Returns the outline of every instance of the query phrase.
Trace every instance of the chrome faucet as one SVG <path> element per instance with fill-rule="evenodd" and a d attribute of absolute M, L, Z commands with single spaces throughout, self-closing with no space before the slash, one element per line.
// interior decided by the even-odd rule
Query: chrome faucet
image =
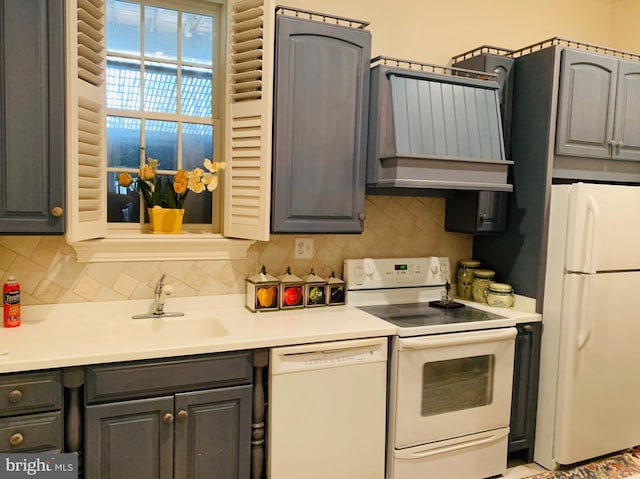
<path fill-rule="evenodd" d="M 157 283 L 154 290 L 154 296 L 153 311 L 152 313 L 140 314 L 132 316 L 133 319 L 143 319 L 156 318 L 173 317 L 184 316 L 185 313 L 179 312 L 164 312 L 165 298 L 173 292 L 173 287 L 165 282 L 166 275 L 162 274 Z"/>
<path fill-rule="evenodd" d="M 167 290 L 165 288 L 165 283 L 164 283 L 166 275 L 162 274 L 157 283 L 154 292 L 154 302 L 155 310 L 153 313 L 154 316 L 160 316 L 164 314 L 164 304 L 167 295 L 171 294 L 172 290 L 171 289 Z"/>

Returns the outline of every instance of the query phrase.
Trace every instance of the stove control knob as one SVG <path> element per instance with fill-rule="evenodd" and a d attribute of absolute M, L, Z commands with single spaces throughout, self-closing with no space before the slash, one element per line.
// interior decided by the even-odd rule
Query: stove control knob
<path fill-rule="evenodd" d="M 365 262 L 365 274 L 368 276 L 373 276 L 374 272 L 374 269 L 371 263 L 369 262 Z"/>

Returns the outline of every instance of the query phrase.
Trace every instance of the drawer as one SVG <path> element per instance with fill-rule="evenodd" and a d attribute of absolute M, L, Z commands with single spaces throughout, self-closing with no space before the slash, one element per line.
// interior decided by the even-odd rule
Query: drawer
<path fill-rule="evenodd" d="M 4 418 L 0 419 L 0 453 L 27 452 L 31 453 L 40 452 L 62 452 L 62 419 L 61 412 L 50 413 L 34 414 L 24 416 Z"/>
<path fill-rule="evenodd" d="M 62 406 L 61 372 L 57 371 L 11 374 L 0 376 L 0 417 L 11 416 L 28 413 L 59 410 Z"/>
<path fill-rule="evenodd" d="M 252 383 L 252 351 L 240 351 L 213 355 L 195 356 L 149 361 L 141 361 L 87 367 L 86 390 L 86 400 L 87 404 L 123 399 L 131 399 L 227 386 Z"/>

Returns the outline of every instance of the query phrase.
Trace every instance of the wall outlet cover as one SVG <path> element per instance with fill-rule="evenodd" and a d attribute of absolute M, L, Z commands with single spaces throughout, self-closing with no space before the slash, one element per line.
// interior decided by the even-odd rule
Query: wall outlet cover
<path fill-rule="evenodd" d="M 295 243 L 295 248 L 294 255 L 295 259 L 312 259 L 314 254 L 313 243 L 313 239 L 309 238 L 296 238 Z"/>

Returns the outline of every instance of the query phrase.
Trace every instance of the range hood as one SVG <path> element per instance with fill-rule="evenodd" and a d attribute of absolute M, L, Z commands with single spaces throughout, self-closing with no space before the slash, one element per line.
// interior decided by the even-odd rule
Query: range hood
<path fill-rule="evenodd" d="M 499 106 L 499 85 L 490 74 L 383 57 L 372 59 L 367 162 L 367 194 L 403 194 L 407 195 L 442 194 L 452 190 L 500 191 L 509 192 L 514 188 L 508 182 L 508 167 L 514 162 L 505 160 L 505 155 Z"/>

